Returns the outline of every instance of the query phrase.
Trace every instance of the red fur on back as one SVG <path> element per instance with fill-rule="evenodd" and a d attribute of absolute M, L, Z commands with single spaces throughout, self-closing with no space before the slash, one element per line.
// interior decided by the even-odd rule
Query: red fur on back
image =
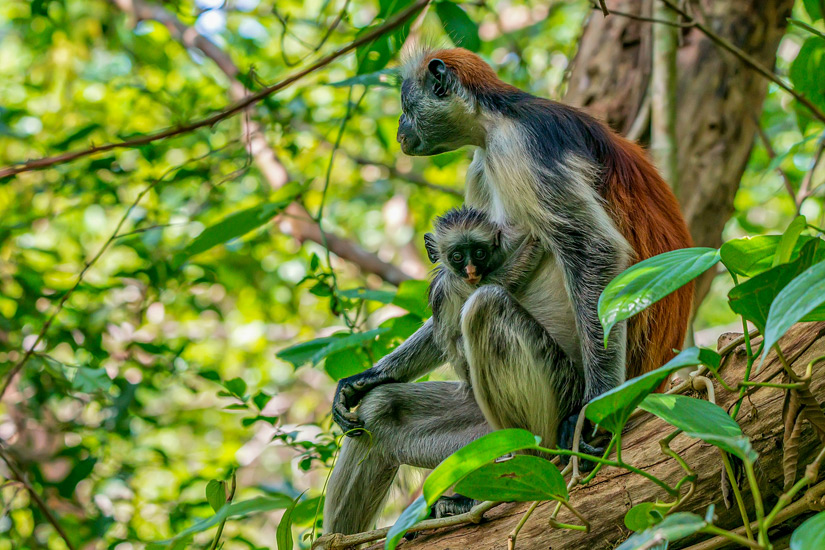
<path fill-rule="evenodd" d="M 675 196 L 639 146 L 611 132 L 615 147 L 615 154 L 606 165 L 607 183 L 605 197 L 611 208 L 614 221 L 637 254 L 637 262 L 665 252 L 692 246 L 692 240 Z M 693 283 L 679 289 L 628 321 L 628 348 L 627 377 L 631 378 L 660 367 L 674 356 L 673 350 L 682 348 L 692 307 Z"/>

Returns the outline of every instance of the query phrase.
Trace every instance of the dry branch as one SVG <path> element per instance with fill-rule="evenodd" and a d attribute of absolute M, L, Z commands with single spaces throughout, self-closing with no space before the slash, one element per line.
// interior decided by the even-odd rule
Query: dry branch
<path fill-rule="evenodd" d="M 591 523 L 591 533 L 552 529 L 548 523 L 555 504 L 545 502 L 538 507 L 519 533 L 517 550 L 557 549 L 572 550 L 593 550 L 610 549 L 630 535 L 623 522 L 624 514 L 635 504 L 669 499 L 663 491 L 642 477 L 614 468 L 604 469 L 589 485 L 572 490 L 571 502 Z M 766 504 L 771 507 L 783 491 L 782 439 L 784 430 L 782 417 L 783 391 L 771 388 L 759 388 L 743 403 L 738 420 L 760 457 L 756 468 L 761 475 L 760 488 Z M 476 550 L 505 550 L 509 534 L 519 522 L 530 503 L 508 503 L 491 510 L 482 524 L 450 528 L 424 534 L 399 546 L 407 550 L 421 549 L 438 550 L 469 548 Z M 715 504 L 719 527 L 735 529 L 743 524 L 737 507 L 725 509 L 720 484 L 721 462 L 717 448 L 681 434 L 670 445 L 698 475 L 694 494 L 680 510 L 704 513 L 709 504 Z M 624 460 L 668 482 L 675 483 L 683 473 L 676 461 L 662 454 L 658 442 L 673 431 L 672 426 L 645 412 L 630 422 L 622 437 Z M 787 357 L 794 357 L 793 365 L 797 373 L 802 373 L 809 362 L 825 353 L 824 323 L 796 325 L 781 343 Z M 799 444 L 799 477 L 819 450 L 818 437 L 807 422 L 803 427 Z M 743 375 L 745 368 L 744 351 L 738 348 L 722 373 L 727 382 L 735 384 Z M 811 393 L 821 401 L 825 398 L 825 364 L 814 368 Z M 777 519 L 784 521 L 809 511 L 804 494 Z M 772 354 L 770 359 L 753 380 L 765 381 L 783 368 Z M 737 397 L 714 382 L 717 403 L 728 411 Z M 685 548 L 701 543 L 700 537 L 672 544 L 670 548 Z M 743 494 L 751 519 L 754 520 L 751 496 L 746 488 Z M 699 548 L 725 548 L 715 541 L 711 546 L 702 544 Z M 782 530 L 782 523 L 775 525 L 773 534 Z M 559 520 L 571 519 L 562 512 Z M 379 544 L 369 548 L 377 550 L 383 547 Z"/>

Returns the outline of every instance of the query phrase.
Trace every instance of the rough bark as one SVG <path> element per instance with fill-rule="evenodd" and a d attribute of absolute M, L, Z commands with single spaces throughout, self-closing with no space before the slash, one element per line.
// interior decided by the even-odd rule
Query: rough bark
<path fill-rule="evenodd" d="M 619 469 L 609 468 L 600 473 L 588 486 L 575 489 L 571 494 L 571 502 L 591 523 L 591 533 L 552 529 L 547 523 L 555 505 L 547 502 L 539 506 L 517 537 L 518 550 L 599 550 L 613 548 L 630 534 L 622 522 L 625 514 L 635 503 L 670 500 L 665 492 L 643 477 Z M 771 507 L 783 491 L 782 442 L 784 428 L 782 418 L 783 390 L 761 387 L 742 405 L 738 420 L 760 457 L 757 465 L 763 499 Z M 526 503 L 508 503 L 487 512 L 485 521 L 480 524 L 429 532 L 399 546 L 404 549 L 453 550 L 469 548 L 476 550 L 503 550 L 507 548 L 508 533 L 516 526 L 527 507 Z M 703 514 L 711 503 L 715 504 L 719 526 L 730 530 L 742 525 L 741 518 L 736 506 L 726 510 L 720 487 L 722 465 L 717 448 L 681 434 L 671 444 L 671 448 L 684 458 L 698 476 L 695 492 L 681 510 Z M 684 473 L 676 462 L 662 454 L 658 442 L 673 430 L 672 426 L 645 412 L 631 421 L 623 434 L 622 459 L 674 485 Z M 780 344 L 798 374 L 802 374 L 809 361 L 825 353 L 825 323 L 796 325 Z M 818 452 L 818 440 L 811 426 L 806 423 L 800 439 L 798 475 L 802 476 L 805 467 Z M 740 347 L 733 354 L 722 374 L 729 384 L 742 378 L 745 368 L 744 350 Z M 825 398 L 825 364 L 814 370 L 811 391 L 821 403 Z M 714 381 L 717 403 L 728 411 L 737 398 Z M 763 382 L 782 368 L 772 354 L 755 379 Z M 708 535 L 672 544 L 670 548 L 686 548 Z M 752 520 L 754 516 L 749 490 L 743 489 L 743 495 Z M 559 517 L 560 522 L 579 523 L 570 513 L 563 511 Z M 371 549 L 378 550 L 383 544 L 375 544 Z"/>
<path fill-rule="evenodd" d="M 682 30 L 677 62 L 677 137 L 678 171 L 680 178 L 679 198 L 696 246 L 718 247 L 721 243 L 721 233 L 733 210 L 733 200 L 755 139 L 756 124 L 769 82 L 746 67 L 732 54 L 719 48 L 696 28 Z M 566 101 L 584 108 L 626 134 L 636 117 L 650 79 L 650 45 L 651 23 L 631 19 L 614 12 L 642 13 L 644 0 L 616 0 L 607 3 L 614 14 L 604 18 L 599 11 L 594 11 L 581 39 L 578 55 L 573 66 Z M 714 30 L 770 68 L 774 66 L 778 44 L 785 30 L 794 0 L 701 0 L 697 17 Z M 712 272 L 697 284 L 697 304 L 707 292 L 712 276 Z"/>

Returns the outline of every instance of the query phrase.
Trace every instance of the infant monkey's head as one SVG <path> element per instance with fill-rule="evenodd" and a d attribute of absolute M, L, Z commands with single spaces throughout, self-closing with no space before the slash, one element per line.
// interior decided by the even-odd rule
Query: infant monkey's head
<path fill-rule="evenodd" d="M 457 209 L 452 209 L 434 221 L 435 232 L 425 234 L 425 246 L 430 260 L 434 263 L 439 261 L 457 275 L 473 285 L 479 285 L 486 276 L 498 269 L 504 263 L 506 255 L 502 245 L 502 229 L 490 220 L 484 212 L 468 207 L 462 207 Z"/>

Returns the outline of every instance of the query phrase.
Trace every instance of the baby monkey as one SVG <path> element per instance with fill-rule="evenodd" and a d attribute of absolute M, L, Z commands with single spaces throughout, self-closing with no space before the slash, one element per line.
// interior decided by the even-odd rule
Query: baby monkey
<path fill-rule="evenodd" d="M 467 300 L 480 285 L 500 285 L 518 299 L 520 290 L 529 282 L 545 255 L 536 240 L 510 226 L 495 223 L 483 212 L 467 206 L 451 210 L 436 219 L 434 223 L 434 233 L 425 234 L 425 246 L 429 258 L 433 263 L 437 263 L 429 290 L 429 302 L 433 312 L 434 334 L 438 345 L 445 353 L 445 357 L 466 384 L 471 382 L 461 339 L 461 310 Z"/>

